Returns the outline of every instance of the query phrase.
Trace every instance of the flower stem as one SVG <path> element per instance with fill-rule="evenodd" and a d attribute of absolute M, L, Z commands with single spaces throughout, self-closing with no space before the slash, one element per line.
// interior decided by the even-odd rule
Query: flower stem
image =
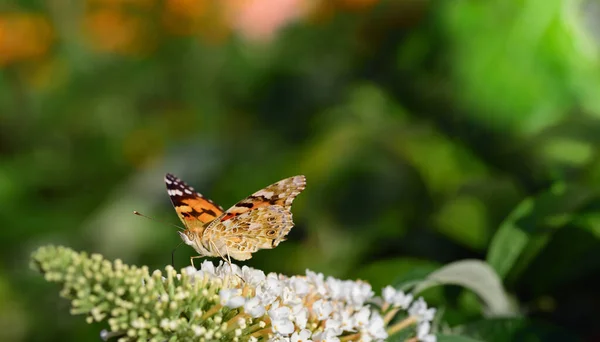
<path fill-rule="evenodd" d="M 340 341 L 358 341 L 361 336 L 361 333 L 355 333 L 355 334 L 344 336 L 340 338 Z"/>
<path fill-rule="evenodd" d="M 387 331 L 389 336 L 393 335 L 403 329 L 413 324 L 416 324 L 417 320 L 415 316 L 411 316 L 407 318 L 388 328 Z"/>
<path fill-rule="evenodd" d="M 386 313 L 384 317 L 384 321 L 386 325 L 392 320 L 399 310 L 399 308 L 395 308 Z"/>

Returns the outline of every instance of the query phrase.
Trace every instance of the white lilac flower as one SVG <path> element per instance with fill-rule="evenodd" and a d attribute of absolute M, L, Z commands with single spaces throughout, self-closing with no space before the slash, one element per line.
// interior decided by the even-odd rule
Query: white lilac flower
<path fill-rule="evenodd" d="M 361 281 L 356 282 L 348 281 L 350 284 L 351 295 L 350 300 L 354 305 L 358 307 L 362 306 L 365 302 L 373 297 L 374 293 L 370 284 L 363 282 L 359 282 Z"/>
<path fill-rule="evenodd" d="M 252 318 L 257 318 L 263 316 L 265 313 L 265 308 L 262 304 L 261 306 L 260 300 L 256 297 L 248 299 L 245 303 L 244 308 L 245 312 L 249 314 Z"/>
<path fill-rule="evenodd" d="M 310 330 L 306 329 L 304 329 L 298 332 L 294 332 L 290 338 L 290 342 L 312 342 L 311 338 L 310 340 L 312 334 Z"/>
<path fill-rule="evenodd" d="M 332 330 L 327 329 L 322 332 L 313 335 L 313 339 L 314 341 L 325 342 L 339 342 L 340 340 L 337 334 Z"/>
<path fill-rule="evenodd" d="M 429 321 L 433 320 L 436 311 L 435 308 L 428 308 L 426 303 L 421 296 L 409 307 L 408 312 L 409 314 L 416 317 L 419 322 L 425 321 Z"/>
<path fill-rule="evenodd" d="M 387 333 L 385 329 L 385 325 L 383 319 L 377 312 L 373 311 L 370 318 L 368 323 L 362 332 L 362 334 L 370 337 L 374 340 L 386 339 Z"/>
<path fill-rule="evenodd" d="M 315 302 L 314 303 L 312 307 L 313 312 L 316 314 L 318 320 L 324 320 L 330 316 L 330 315 L 333 311 L 333 306 L 331 302 L 320 299 Z"/>
<path fill-rule="evenodd" d="M 256 285 L 260 284 L 265 281 L 266 277 L 265 273 L 263 271 L 251 268 L 247 266 L 243 266 L 241 272 L 242 270 L 242 274 L 241 277 L 244 281 L 245 282 L 250 285 Z"/>
<path fill-rule="evenodd" d="M 360 328 L 365 326 L 368 324 L 371 311 L 368 307 L 363 307 L 357 312 L 353 315 L 353 325 L 356 327 Z"/>
<path fill-rule="evenodd" d="M 312 284 L 316 292 L 320 295 L 322 296 L 326 296 L 328 292 L 324 282 L 324 276 L 322 273 L 318 273 L 308 270 L 306 270 L 307 281 L 308 279 Z"/>
<path fill-rule="evenodd" d="M 386 286 L 382 291 L 382 296 L 384 300 L 390 304 L 395 307 L 399 307 L 403 309 L 407 309 L 410 305 L 413 300 L 413 294 L 406 294 L 402 291 L 397 290 L 391 286 Z"/>
<path fill-rule="evenodd" d="M 308 310 L 303 304 L 299 304 L 292 307 L 292 314 L 293 320 L 296 326 L 300 329 L 305 329 L 308 321 Z"/>
<path fill-rule="evenodd" d="M 301 297 L 299 297 L 297 292 L 290 286 L 285 286 L 283 289 L 281 296 L 283 304 L 285 305 L 289 305 L 291 306 L 299 304 L 302 302 Z"/>
<path fill-rule="evenodd" d="M 315 342 L 319 341 L 334 342 L 342 340 L 373 341 L 384 341 L 389 334 L 411 328 L 407 335 L 426 342 L 435 342 L 435 336 L 431 334 L 431 324 L 435 311 L 420 298 L 411 304 L 412 296 L 387 286 L 383 291 L 381 299 L 374 298 L 371 286 L 363 281 L 340 280 L 307 270 L 305 276 L 288 277 L 272 273 L 268 274 L 250 267 L 220 262 L 216 267 L 211 261 L 201 262 L 199 270 L 188 266 L 178 273 L 170 266 L 163 272 L 157 270 L 151 273 L 146 267 L 127 266 L 120 261 L 108 262 L 98 255 L 90 256 L 60 247 L 42 247 L 33 255 L 35 267 L 45 274 L 47 280 L 63 284 L 63 296 L 72 300 L 72 312 L 88 314 L 88 322 L 107 321 L 110 328 L 101 334 L 105 337 L 118 337 L 120 341 L 153 340 L 207 340 Z M 392 326 L 385 326 L 392 321 L 390 314 L 394 314 L 411 305 L 404 313 L 405 320 Z M 380 314 L 378 307 L 368 304 L 379 300 L 392 309 Z"/>
<path fill-rule="evenodd" d="M 294 276 L 289 279 L 290 286 L 298 296 L 304 296 L 308 294 L 310 289 L 308 282 L 303 278 Z"/>
<path fill-rule="evenodd" d="M 219 293 L 222 305 L 232 308 L 237 308 L 243 306 L 245 303 L 245 298 L 241 296 L 241 289 L 222 289 Z"/>
<path fill-rule="evenodd" d="M 290 320 L 291 314 L 291 309 L 286 306 L 280 306 L 275 308 L 270 309 L 268 313 L 272 323 L 274 331 L 285 336 L 290 335 L 294 330 L 294 323 Z"/>
<path fill-rule="evenodd" d="M 419 323 L 417 327 L 417 338 L 419 341 L 428 342 L 436 342 L 437 340 L 436 336 L 431 334 L 430 333 L 431 326 L 429 322 L 428 321 L 424 321 L 424 322 Z"/>

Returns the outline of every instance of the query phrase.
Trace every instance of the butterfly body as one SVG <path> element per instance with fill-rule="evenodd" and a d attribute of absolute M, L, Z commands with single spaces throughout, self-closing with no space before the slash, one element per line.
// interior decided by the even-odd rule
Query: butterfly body
<path fill-rule="evenodd" d="M 241 261 L 250 259 L 253 253 L 261 249 L 272 249 L 284 240 L 294 224 L 292 219 L 291 206 L 294 199 L 305 187 L 306 181 L 304 176 L 296 176 L 284 179 L 252 194 L 225 211 L 219 206 L 207 199 L 173 175 L 168 174 L 164 177 L 168 193 L 179 217 L 184 224 L 186 229 L 179 233 L 184 243 L 193 247 L 200 256 L 215 257 L 229 257 Z"/>

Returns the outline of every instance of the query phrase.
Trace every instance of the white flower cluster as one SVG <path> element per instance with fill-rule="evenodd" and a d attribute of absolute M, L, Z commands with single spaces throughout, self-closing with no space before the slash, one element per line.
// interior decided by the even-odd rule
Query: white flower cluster
<path fill-rule="evenodd" d="M 341 280 L 308 270 L 305 276 L 288 277 L 274 273 L 266 274 L 262 271 L 245 266 L 241 267 L 222 263 L 216 267 L 210 261 L 204 261 L 199 270 L 189 267 L 184 270 L 190 278 L 204 279 L 207 275 L 220 278 L 227 284 L 219 293 L 222 305 L 234 309 L 240 309 L 243 313 L 240 317 L 248 316 L 255 319 L 267 316 L 272 329 L 266 329 L 270 341 L 325 341 L 329 342 L 340 341 L 340 337 L 352 336 L 352 340 L 365 341 L 383 341 L 388 335 L 383 317 L 367 303 L 373 302 L 373 292 L 370 284 L 360 281 Z M 435 309 L 427 309 L 425 302 L 421 298 L 409 308 L 409 313 L 418 318 L 420 335 L 419 340 L 430 342 L 435 341 L 435 337 L 429 334 L 429 323 L 433 317 Z M 393 308 L 401 307 L 408 309 L 413 297 L 396 291 L 388 286 L 383 293 L 385 302 L 390 303 Z"/>
<path fill-rule="evenodd" d="M 119 260 L 111 262 L 98 255 L 88 255 L 62 247 L 46 246 L 33 253 L 33 266 L 44 274 L 46 280 L 62 284 L 61 295 L 72 301 L 72 314 L 86 314 L 88 323 L 104 321 L 108 322 L 108 329 L 102 332 L 101 337 L 106 340 L 116 338 L 118 342 L 179 340 L 186 341 L 305 341 L 382 341 L 389 336 L 400 334 L 409 342 L 436 342 L 436 337 L 429 332 L 436 309 L 428 308 L 422 297 L 413 301 L 413 296 L 389 287 L 383 288 L 382 297 L 375 297 L 370 284 L 360 281 L 340 280 L 307 270 L 305 275 L 288 277 L 274 273 L 266 274 L 260 270 L 223 263 L 216 267 L 206 260 L 198 270 L 190 266 L 178 274 L 170 265 L 164 271 L 156 270 L 150 274 L 147 267 L 128 266 Z"/>
<path fill-rule="evenodd" d="M 422 297 L 413 302 L 413 294 L 406 294 L 402 291 L 397 290 L 390 286 L 386 286 L 381 293 L 384 301 L 394 308 L 408 309 L 408 314 L 416 321 L 417 327 L 417 340 L 425 342 L 436 342 L 437 340 L 436 335 L 430 334 L 431 326 L 431 322 L 435 316 L 436 310 L 435 308 L 428 308 Z"/>

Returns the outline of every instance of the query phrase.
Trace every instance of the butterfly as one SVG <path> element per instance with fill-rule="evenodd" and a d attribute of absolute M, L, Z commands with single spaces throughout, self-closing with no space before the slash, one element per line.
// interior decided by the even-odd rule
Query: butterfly
<path fill-rule="evenodd" d="M 241 261 L 250 259 L 255 252 L 261 249 L 271 249 L 276 247 L 280 242 L 285 241 L 286 236 L 294 225 L 292 220 L 291 205 L 296 196 L 305 189 L 306 181 L 305 176 L 300 175 L 284 179 L 252 194 L 234 205 L 226 211 L 221 207 L 197 192 L 191 187 L 172 174 L 166 174 L 165 179 L 168 194 L 177 213 L 186 228 L 179 233 L 184 243 L 194 248 L 199 255 L 192 258 L 192 266 L 194 258 L 205 257 L 220 257 L 227 261 L 225 256 Z"/>

